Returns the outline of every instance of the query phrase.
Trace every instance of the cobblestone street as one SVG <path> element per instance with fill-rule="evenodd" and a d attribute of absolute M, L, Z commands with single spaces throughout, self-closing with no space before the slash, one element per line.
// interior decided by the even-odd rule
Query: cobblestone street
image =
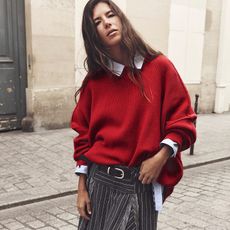
<path fill-rule="evenodd" d="M 176 188 L 173 194 L 166 202 L 163 210 L 159 217 L 158 230 L 188 230 L 192 229 L 197 230 L 201 229 L 210 230 L 230 230 L 230 201 L 229 197 L 230 189 L 230 160 L 207 165 L 190 169 L 186 169 L 184 177 L 180 183 Z M 0 229 L 5 229 L 14 230 L 18 229 L 23 230 L 33 229 L 50 230 L 57 229 L 68 230 L 77 229 L 78 218 L 75 206 L 75 195 L 72 195 L 64 197 L 35 203 L 15 208 L 12 208 L 0 211 Z"/>
<path fill-rule="evenodd" d="M 185 170 L 185 174 L 180 184 L 176 188 L 173 194 L 166 203 L 159 219 L 160 222 L 159 229 L 167 230 L 180 229 L 186 230 L 191 229 L 197 230 L 201 229 L 214 230 L 230 230 L 230 201 L 229 197 L 230 191 L 230 160 L 224 162 L 212 164 L 205 166 Z"/>
<path fill-rule="evenodd" d="M 19 131 L 0 133 L 0 188 L 0 210 L 4 207 L 22 203 L 23 202 L 32 202 L 38 199 L 42 199 L 72 192 L 76 190 L 77 179 L 74 173 L 75 164 L 73 160 L 73 137 L 78 134 L 70 129 L 59 129 L 57 130 L 43 131 L 30 133 L 26 133 Z M 230 159 L 229 148 L 230 150 L 230 113 L 218 115 L 214 114 L 198 116 L 197 125 L 198 137 L 195 146 L 195 152 L 193 156 L 189 156 L 189 149 L 182 153 L 183 161 L 185 167 L 197 165 L 213 161 L 225 159 Z"/>
<path fill-rule="evenodd" d="M 20 202 L 33 200 L 75 190 L 76 188 L 75 180 L 77 182 L 74 173 L 75 164 L 72 157 L 73 149 L 72 137 L 77 134 L 70 129 L 62 129 L 56 130 L 28 133 L 24 133 L 19 131 L 0 133 L 0 151 L 1 155 L 0 162 L 0 206 L 14 204 Z"/>
<path fill-rule="evenodd" d="M 1 155 L 0 162 L 0 230 L 5 229 L 13 230 L 38 229 L 46 230 L 59 229 L 66 230 L 77 229 L 78 218 L 75 205 L 75 196 L 77 185 L 77 178 L 74 174 L 75 164 L 72 157 L 73 151 L 73 144 L 72 140 L 77 134 L 70 129 L 55 130 L 26 133 L 20 131 L 16 131 L 0 133 L 0 151 Z M 181 229 L 186 230 L 190 229 L 225 230 L 230 229 L 230 224 L 229 220 L 230 212 L 230 201 L 229 197 L 230 189 L 230 156 L 229 152 L 230 146 L 230 113 L 216 114 L 199 115 L 197 123 L 198 138 L 195 147 L 195 154 L 190 157 L 188 149 L 183 154 L 183 161 L 186 168 L 184 178 L 174 191 L 173 196 L 169 198 L 165 204 L 162 212 L 159 216 L 159 230 Z M 198 166 L 200 165 L 220 161 L 222 162 L 210 164 L 206 166 Z"/>

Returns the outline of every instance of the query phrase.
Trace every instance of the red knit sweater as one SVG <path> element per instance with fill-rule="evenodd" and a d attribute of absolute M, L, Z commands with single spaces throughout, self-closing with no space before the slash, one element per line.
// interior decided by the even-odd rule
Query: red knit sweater
<path fill-rule="evenodd" d="M 97 75 L 97 79 L 89 81 L 83 91 L 81 92 L 79 100 L 72 116 L 71 127 L 80 134 L 74 140 L 74 158 L 79 166 L 86 163 L 79 158 L 83 155 L 93 162 L 100 164 L 118 164 L 130 166 L 135 166 L 140 165 L 142 161 L 152 156 L 158 152 L 160 148 L 159 144 L 163 139 L 168 138 L 178 143 L 179 147 L 179 151 L 175 158 L 170 158 L 163 169 L 158 182 L 164 185 L 173 187 L 181 178 L 183 170 L 181 159 L 180 151 L 184 150 L 194 143 L 196 138 L 196 134 L 195 127 L 193 123 L 196 118 L 195 114 L 191 107 L 190 99 L 187 91 L 178 73 L 172 63 L 163 54 L 148 62 L 144 62 L 141 72 L 147 97 L 150 99 L 150 102 L 142 95 L 138 87 L 132 83 L 128 76 L 128 71 L 126 67 L 121 76 L 109 75 L 103 72 Z"/>

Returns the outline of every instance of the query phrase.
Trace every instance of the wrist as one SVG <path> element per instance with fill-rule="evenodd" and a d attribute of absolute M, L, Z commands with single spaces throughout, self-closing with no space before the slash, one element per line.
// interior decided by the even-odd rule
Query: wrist
<path fill-rule="evenodd" d="M 86 187 L 84 188 L 78 188 L 77 192 L 78 190 L 78 193 L 83 193 L 87 191 Z"/>
<path fill-rule="evenodd" d="M 167 163 L 166 162 L 171 156 L 171 148 L 169 146 L 165 145 L 164 145 L 157 154 L 163 162 L 163 163 Z"/>
<path fill-rule="evenodd" d="M 82 192 L 87 190 L 86 185 L 86 180 L 87 178 L 85 174 L 80 174 L 79 178 L 78 187 L 78 191 L 81 192 L 82 190 Z"/>

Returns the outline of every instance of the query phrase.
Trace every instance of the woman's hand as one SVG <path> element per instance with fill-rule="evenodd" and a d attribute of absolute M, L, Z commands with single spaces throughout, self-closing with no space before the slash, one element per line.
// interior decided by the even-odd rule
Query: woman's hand
<path fill-rule="evenodd" d="M 164 145 L 159 152 L 152 157 L 142 162 L 140 169 L 140 174 L 138 179 L 143 183 L 141 184 L 149 184 L 156 181 L 158 177 L 160 174 L 162 168 L 170 156 L 170 152 L 171 150 L 169 146 Z"/>
<path fill-rule="evenodd" d="M 91 211 L 91 204 L 88 192 L 86 186 L 86 175 L 82 174 L 81 174 L 79 178 L 78 191 L 77 202 L 77 206 L 80 216 L 88 220 L 90 219 Z"/>

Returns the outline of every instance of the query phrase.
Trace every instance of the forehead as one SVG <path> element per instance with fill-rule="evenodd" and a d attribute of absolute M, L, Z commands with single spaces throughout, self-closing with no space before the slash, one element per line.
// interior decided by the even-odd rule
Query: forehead
<path fill-rule="evenodd" d="M 106 3 L 102 2 L 100 2 L 94 7 L 93 12 L 93 19 L 99 17 L 104 14 L 111 10 L 110 6 Z"/>

